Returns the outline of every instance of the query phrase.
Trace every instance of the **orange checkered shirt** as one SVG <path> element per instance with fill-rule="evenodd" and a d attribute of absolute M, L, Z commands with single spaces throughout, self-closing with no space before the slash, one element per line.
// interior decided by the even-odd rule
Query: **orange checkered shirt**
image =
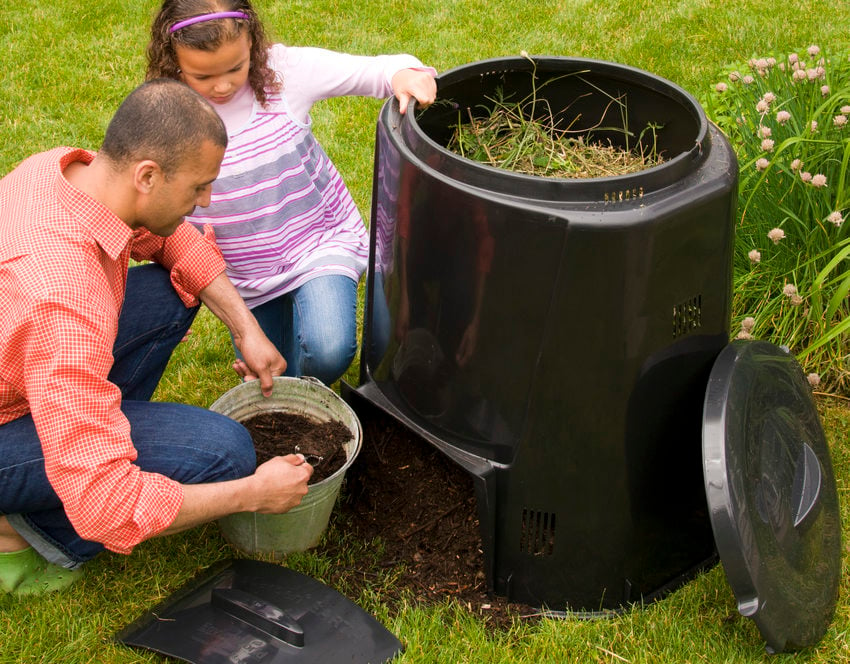
<path fill-rule="evenodd" d="M 170 270 L 173 285 L 187 307 L 198 303 L 197 294 L 225 269 L 210 229 L 203 235 L 184 222 L 172 236 L 163 239 L 144 230 L 134 232 L 110 210 L 70 185 L 61 173 L 72 161 L 90 162 L 94 154 L 70 148 L 58 148 L 29 158 L 0 181 L 0 425 L 31 412 L 43 448 L 47 475 L 78 535 L 120 553 L 129 553 L 136 544 L 170 526 L 182 505 L 183 493 L 179 484 L 164 476 L 143 472 L 133 463 L 137 454 L 131 441 L 129 424 L 120 409 L 121 390 L 106 379 L 113 363 L 112 350 L 125 291 L 129 258 L 155 261 Z"/>

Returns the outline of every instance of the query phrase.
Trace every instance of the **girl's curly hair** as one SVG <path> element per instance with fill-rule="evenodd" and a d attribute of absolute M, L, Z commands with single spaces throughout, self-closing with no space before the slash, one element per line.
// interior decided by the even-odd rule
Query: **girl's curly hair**
<path fill-rule="evenodd" d="M 268 64 L 268 50 L 270 45 L 258 16 L 248 0 L 164 0 L 151 28 L 151 38 L 147 48 L 147 80 L 164 77 L 180 80 L 180 72 L 177 62 L 175 46 L 179 45 L 194 49 L 212 51 L 236 38 L 246 30 L 251 42 L 248 81 L 258 101 L 266 106 L 268 93 L 280 90 L 282 83 Z M 220 11 L 238 11 L 246 14 L 248 19 L 218 19 L 192 24 L 171 34 L 170 27 L 180 21 L 192 17 Z"/>

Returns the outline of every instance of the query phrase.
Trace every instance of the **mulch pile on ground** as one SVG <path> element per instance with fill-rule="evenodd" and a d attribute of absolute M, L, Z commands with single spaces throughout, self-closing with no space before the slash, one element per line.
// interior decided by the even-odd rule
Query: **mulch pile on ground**
<path fill-rule="evenodd" d="M 435 448 L 387 417 L 361 418 L 364 431 L 362 450 L 346 476 L 347 486 L 337 510 L 337 517 L 348 534 L 365 542 L 380 538 L 379 559 L 375 560 L 374 547 L 364 551 L 361 561 L 336 572 L 345 576 L 345 584 L 358 590 L 375 584 L 374 568 L 402 570 L 389 591 L 409 591 L 417 601 L 433 605 L 453 598 L 470 611 L 486 618 L 496 626 L 508 626 L 516 618 L 538 616 L 536 609 L 488 596 L 477 510 L 471 476 Z"/>
<path fill-rule="evenodd" d="M 367 543 L 380 540 L 380 547 L 367 546 L 358 551 L 334 552 L 332 543 L 324 545 L 326 554 L 337 559 L 355 557 L 353 563 L 334 567 L 331 584 L 346 588 L 352 596 L 377 584 L 389 604 L 405 595 L 425 604 L 441 603 L 453 598 L 470 611 L 487 618 L 494 626 L 507 627 L 517 618 L 538 616 L 536 609 L 488 596 L 476 502 L 471 476 L 442 453 L 388 417 L 379 415 L 362 419 L 363 441 L 360 453 L 346 474 L 346 488 L 333 516 L 348 537 Z M 259 464 L 277 454 L 303 453 L 315 466 L 312 484 L 328 476 L 346 462 L 342 444 L 350 440 L 350 430 L 338 421 L 318 424 L 300 415 L 269 410 L 243 421 L 254 440 Z M 381 579 L 382 573 L 393 570 L 391 583 Z"/>

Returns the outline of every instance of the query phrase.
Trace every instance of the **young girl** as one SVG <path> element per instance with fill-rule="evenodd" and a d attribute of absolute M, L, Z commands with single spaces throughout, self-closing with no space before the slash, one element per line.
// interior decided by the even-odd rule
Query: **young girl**
<path fill-rule="evenodd" d="M 310 108 L 316 101 L 342 95 L 396 96 L 404 113 L 411 99 L 428 106 L 436 96 L 435 72 L 410 55 L 363 57 L 314 48 L 271 45 L 249 0 L 165 0 L 153 24 L 148 53 L 147 78 L 169 77 L 181 80 L 211 102 L 226 125 L 229 142 L 209 208 L 198 209 L 187 220 L 200 227 L 211 223 L 227 264 L 227 273 L 266 333 L 287 360 L 287 376 L 311 375 L 330 385 L 344 373 L 356 354 L 356 319 L 357 283 L 368 259 L 368 239 L 364 224 L 341 177 L 311 132 Z M 241 376 L 251 378 L 240 358 L 233 366 Z"/>

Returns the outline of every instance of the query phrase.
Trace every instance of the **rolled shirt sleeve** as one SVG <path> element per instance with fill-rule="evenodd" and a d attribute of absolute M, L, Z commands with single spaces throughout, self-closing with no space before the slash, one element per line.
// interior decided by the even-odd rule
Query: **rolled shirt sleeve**
<path fill-rule="evenodd" d="M 220 250 L 216 244 L 214 232 L 211 226 L 206 225 L 202 234 L 189 223 L 185 222 L 180 224 L 175 232 L 167 238 L 162 238 L 144 230 L 137 232 L 133 238 L 132 257 L 136 260 L 153 260 L 170 271 L 172 284 L 181 299 L 187 307 L 198 305 L 198 294 L 225 270 L 225 263 Z"/>

